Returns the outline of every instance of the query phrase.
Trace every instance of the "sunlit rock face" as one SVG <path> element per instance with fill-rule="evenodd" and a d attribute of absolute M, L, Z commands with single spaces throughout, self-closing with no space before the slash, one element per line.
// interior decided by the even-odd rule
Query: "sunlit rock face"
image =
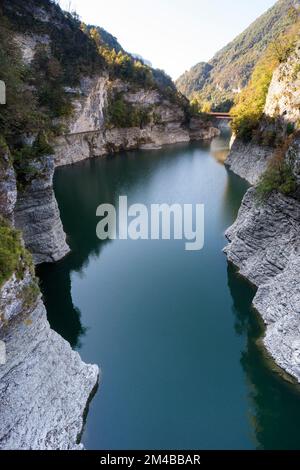
<path fill-rule="evenodd" d="M 268 351 L 278 365 L 300 382 L 300 319 L 299 315 L 300 307 L 300 291 L 299 286 L 300 264 L 300 201 L 275 192 L 263 203 L 258 203 L 255 189 L 250 189 L 246 194 L 243 201 L 236 221 L 226 233 L 229 243 L 225 249 L 228 259 L 238 267 L 240 273 L 259 288 L 253 302 L 254 306 L 260 313 L 266 325 L 264 343 Z"/>
<path fill-rule="evenodd" d="M 0 292 L 5 297 L 0 307 L 4 309 L 5 321 L 0 327 L 0 340 L 4 342 L 6 349 L 6 363 L 0 366 L 0 398 L 1 402 L 0 423 L 0 450 L 19 449 L 81 449 L 80 436 L 83 427 L 85 410 L 92 393 L 97 384 L 99 371 L 97 366 L 88 365 L 82 362 L 78 353 L 74 352 L 66 341 L 51 329 L 47 320 L 45 308 L 39 296 L 32 304 L 22 303 L 22 292 L 29 280 L 28 276 L 23 280 L 17 281 L 14 276 Z M 10 296 L 9 290 L 16 295 Z"/>
<path fill-rule="evenodd" d="M 300 121 L 300 42 L 291 56 L 275 70 L 267 95 L 264 111 L 264 116 L 268 119 L 274 119 L 277 123 L 275 131 L 278 134 L 290 124 L 292 130 Z M 274 148 L 257 144 L 252 141 L 245 143 L 238 138 L 233 140 L 231 151 L 226 161 L 226 165 L 235 173 L 247 180 L 252 184 L 256 184 L 268 166 L 269 161 L 272 157 L 274 152 Z M 271 126 L 267 121 L 262 120 L 260 128 Z"/>
<path fill-rule="evenodd" d="M 297 123 L 300 119 L 300 42 L 293 54 L 289 57 L 287 61 L 280 65 L 274 73 L 267 97 L 265 108 L 265 115 L 275 118 L 279 116 L 287 123 Z"/>
<path fill-rule="evenodd" d="M 68 124 L 68 132 L 57 139 L 55 147 L 55 161 L 57 166 L 71 164 L 85 159 L 104 155 L 125 150 L 131 150 L 141 148 L 158 148 L 162 146 L 195 140 L 211 139 L 220 132 L 209 122 L 204 122 L 200 119 L 193 119 L 187 122 L 183 108 L 165 97 L 157 90 L 137 89 L 131 84 L 118 79 L 111 81 L 104 75 L 92 80 L 87 78 L 81 81 L 81 86 L 78 92 L 79 96 L 74 101 L 75 112 L 71 120 Z M 149 123 L 141 127 L 125 127 L 121 128 L 113 126 L 107 124 L 107 117 L 109 101 L 115 99 L 121 95 L 125 102 L 136 108 L 145 110 L 149 115 Z"/>
<path fill-rule="evenodd" d="M 265 201 L 258 201 L 255 189 L 250 189 L 244 197 L 236 222 L 226 233 L 229 243 L 225 250 L 228 259 L 238 267 L 241 274 L 257 286 L 258 290 L 253 302 L 254 306 L 260 313 L 266 325 L 264 340 L 265 347 L 278 365 L 300 382 L 300 291 L 299 286 L 300 264 L 300 204 L 299 200 L 300 176 L 300 141 L 297 134 L 290 138 L 288 149 L 284 157 L 296 180 L 298 188 L 293 197 L 285 196 L 274 190 Z M 266 100 L 265 115 L 278 121 L 281 127 L 298 125 L 300 115 L 300 98 L 299 75 L 300 51 L 299 46 L 286 62 L 280 65 L 274 73 Z M 245 144 L 237 139 L 233 145 L 227 163 L 231 170 L 255 184 L 266 169 L 275 149 L 257 145 L 253 143 Z"/>

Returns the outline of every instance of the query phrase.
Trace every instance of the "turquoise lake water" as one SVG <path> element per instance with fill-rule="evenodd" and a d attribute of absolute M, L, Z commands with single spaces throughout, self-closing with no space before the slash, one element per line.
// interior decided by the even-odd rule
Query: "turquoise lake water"
<path fill-rule="evenodd" d="M 101 384 L 90 406 L 82 441 L 89 449 L 300 449 L 300 396 L 296 389 L 283 381 L 268 368 L 263 355 L 255 341 L 261 333 L 261 326 L 250 306 L 255 290 L 228 265 L 222 250 L 226 243 L 224 231 L 234 221 L 242 198 L 248 186 L 244 181 L 227 171 L 222 163 L 228 147 L 228 135 L 209 143 L 176 145 L 159 150 L 122 153 L 112 157 L 95 159 L 58 169 L 55 176 L 55 190 L 64 226 L 72 253 L 56 264 L 41 266 L 38 272 L 51 326 L 71 343 L 86 362 L 97 363 L 102 369 Z M 205 242 L 203 250 L 190 252 L 184 250 L 184 242 L 177 240 L 127 240 L 99 241 L 96 236 L 96 207 L 102 203 L 116 203 L 120 195 L 128 195 L 129 204 L 136 203 L 203 203 L 205 207 Z"/>

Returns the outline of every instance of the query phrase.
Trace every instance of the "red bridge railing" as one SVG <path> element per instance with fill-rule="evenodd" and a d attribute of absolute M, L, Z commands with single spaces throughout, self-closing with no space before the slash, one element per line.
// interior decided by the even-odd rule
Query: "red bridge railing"
<path fill-rule="evenodd" d="M 230 114 L 231 113 L 217 112 L 209 112 L 208 115 L 210 115 L 212 117 L 219 119 L 224 119 L 231 120 L 232 118 Z"/>

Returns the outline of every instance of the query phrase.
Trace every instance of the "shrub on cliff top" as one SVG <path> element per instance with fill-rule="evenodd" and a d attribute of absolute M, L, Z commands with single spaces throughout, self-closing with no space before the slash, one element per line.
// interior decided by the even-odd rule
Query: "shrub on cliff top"
<path fill-rule="evenodd" d="M 245 141 L 251 140 L 253 136 L 253 132 L 257 129 L 260 119 L 262 118 L 267 95 L 274 71 L 278 63 L 275 57 L 269 52 L 258 64 L 255 68 L 248 86 L 241 93 L 236 104 L 232 109 L 231 114 L 233 118 L 231 126 L 236 135 Z"/>
<path fill-rule="evenodd" d="M 288 30 L 285 34 L 279 36 L 275 41 L 271 43 L 264 55 L 255 67 L 248 85 L 238 96 L 236 103 L 231 112 L 233 119 L 231 124 L 232 128 L 236 135 L 245 141 L 251 140 L 255 132 L 258 128 L 263 115 L 267 95 L 274 71 L 279 64 L 286 61 L 295 48 L 297 41 L 300 36 L 300 21 L 296 21 Z"/>
<path fill-rule="evenodd" d="M 289 138 L 285 143 L 275 151 L 273 157 L 270 161 L 267 169 L 262 176 L 257 186 L 257 193 L 259 200 L 265 200 L 271 193 L 271 192 L 276 190 L 285 195 L 291 195 L 297 190 L 297 182 L 291 167 L 285 159 L 285 156 L 289 146 L 290 140 Z"/>
<path fill-rule="evenodd" d="M 0 287 L 11 277 L 13 273 L 16 273 L 17 277 L 22 278 L 26 269 L 28 268 L 32 269 L 32 262 L 31 257 L 24 247 L 22 243 L 20 232 L 11 227 L 9 223 L 0 216 Z"/>
<path fill-rule="evenodd" d="M 13 155 L 13 161 L 15 172 L 16 170 L 17 181 L 19 188 L 26 185 L 29 182 L 35 177 L 38 176 L 38 171 L 36 165 L 34 164 L 36 160 L 41 158 L 46 155 L 50 155 L 54 153 L 53 149 L 49 143 L 45 132 L 40 132 L 32 146 L 28 145 L 24 145 L 14 150 Z"/>

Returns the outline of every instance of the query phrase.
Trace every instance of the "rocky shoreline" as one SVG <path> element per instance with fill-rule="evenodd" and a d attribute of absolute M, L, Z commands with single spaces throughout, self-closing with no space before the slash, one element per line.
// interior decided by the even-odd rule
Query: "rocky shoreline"
<path fill-rule="evenodd" d="M 252 304 L 262 317 L 266 327 L 263 343 L 268 353 L 279 367 L 300 383 L 300 291 L 299 287 L 300 265 L 300 199 L 299 195 L 300 171 L 300 140 L 297 132 L 290 139 L 288 147 L 283 156 L 284 162 L 288 165 L 297 185 L 297 189 L 293 194 L 285 195 L 274 189 L 269 196 L 262 201 L 258 196 L 255 186 L 247 191 L 242 202 L 236 221 L 226 232 L 229 244 L 224 250 L 229 261 L 237 267 L 242 275 L 258 288 Z M 299 62 L 300 48 L 298 47 L 293 55 L 275 71 L 267 97 L 264 116 L 279 122 L 280 126 L 292 126 L 299 118 L 299 82 L 294 72 L 296 66 Z M 253 185 L 257 184 L 273 156 L 274 148 L 259 145 L 251 141 L 246 144 L 237 138 L 234 142 L 226 164 L 233 172 L 246 179 Z"/>
<path fill-rule="evenodd" d="M 182 107 L 172 102 L 156 90 L 139 89 L 137 92 L 129 83 L 119 80 L 110 81 L 105 75 L 92 80 L 88 78 L 81 80 L 81 88 L 77 91 L 81 98 L 74 100 L 75 114 L 67 124 L 69 131 L 56 140 L 55 149 L 55 162 L 56 166 L 68 165 L 86 159 L 124 151 L 140 149 L 155 149 L 167 145 L 188 142 L 192 140 L 202 140 L 211 139 L 221 132 L 209 122 L 205 122 L 201 119 L 196 117 L 190 119 L 189 123 L 185 123 L 186 117 Z M 143 110 L 149 114 L 149 123 L 142 127 L 119 127 L 108 125 L 106 117 L 109 102 L 121 94 L 123 101 L 134 108 Z"/>
<path fill-rule="evenodd" d="M 299 317 L 300 303 L 299 281 L 300 267 L 300 202 L 276 193 L 271 196 L 266 203 L 258 205 L 255 188 L 250 188 L 244 198 L 236 222 L 226 232 L 229 244 L 224 250 L 229 261 L 239 268 L 239 273 L 258 288 L 252 304 L 262 317 L 266 327 L 263 343 L 267 350 L 278 366 L 282 368 L 300 382 L 300 321 Z"/>

